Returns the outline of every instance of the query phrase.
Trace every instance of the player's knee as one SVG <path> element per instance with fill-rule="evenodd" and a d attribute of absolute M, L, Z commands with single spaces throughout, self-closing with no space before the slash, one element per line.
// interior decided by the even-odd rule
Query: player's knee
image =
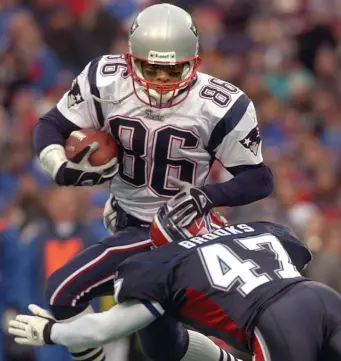
<path fill-rule="evenodd" d="M 140 331 L 139 334 L 143 350 L 147 357 L 154 361 L 180 361 L 187 351 L 189 340 L 188 331 L 178 322 L 169 318 L 162 317 L 146 328 Z"/>
<path fill-rule="evenodd" d="M 61 284 L 63 280 L 60 270 L 57 270 L 49 276 L 45 284 L 45 297 L 46 301 L 50 306 L 50 304 L 54 304 L 54 299 L 58 302 L 64 298 L 54 297 L 56 296 L 56 292 Z"/>
<path fill-rule="evenodd" d="M 58 307 L 68 307 L 73 306 L 72 302 L 73 296 L 76 292 L 75 286 L 77 286 L 74 282 L 67 284 L 66 288 L 65 285 L 66 281 L 69 276 L 70 272 L 65 267 L 61 267 L 50 275 L 47 280 L 45 284 L 45 298 L 48 305 Z"/>
<path fill-rule="evenodd" d="M 49 276 L 46 282 L 45 289 L 45 297 L 48 304 L 55 318 L 59 320 L 66 320 L 74 317 L 84 311 L 88 307 L 88 303 L 84 302 L 80 304 L 74 305 L 72 303 L 72 295 L 69 288 L 67 291 L 63 290 L 62 285 L 66 278 L 65 275 L 65 271 L 61 268 Z"/>

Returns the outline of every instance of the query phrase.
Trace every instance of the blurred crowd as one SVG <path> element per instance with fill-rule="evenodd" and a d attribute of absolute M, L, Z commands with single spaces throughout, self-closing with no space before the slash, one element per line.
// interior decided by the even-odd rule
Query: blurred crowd
<path fill-rule="evenodd" d="M 341 291 L 341 196 L 340 174 L 341 166 L 341 1 L 336 0 L 178 0 L 170 2 L 191 12 L 198 28 L 201 42 L 202 71 L 237 85 L 253 100 L 257 111 L 265 161 L 271 167 L 275 177 L 275 191 L 269 198 L 248 206 L 221 210 L 230 222 L 256 220 L 268 220 L 288 225 L 306 242 L 315 255 L 315 260 L 306 271 L 308 276 L 324 282 Z M 127 49 L 127 32 L 136 13 L 145 7 L 157 2 L 152 0 L 7 0 L 0 3 L 0 306 L 1 326 L 17 310 L 32 302 L 44 305 L 43 286 L 46 277 L 80 250 L 106 235 L 101 219 L 102 211 L 107 195 L 106 187 L 76 189 L 56 187 L 42 170 L 32 150 L 32 132 L 37 119 L 55 105 L 64 92 L 68 90 L 72 80 L 88 62 L 99 55 L 125 53 Z M 15 347 L 5 334 L 0 340 L 0 361 L 51 359 L 40 355 L 32 356 L 32 350 Z M 211 182 L 229 179 L 230 175 L 216 163 L 210 175 Z"/>

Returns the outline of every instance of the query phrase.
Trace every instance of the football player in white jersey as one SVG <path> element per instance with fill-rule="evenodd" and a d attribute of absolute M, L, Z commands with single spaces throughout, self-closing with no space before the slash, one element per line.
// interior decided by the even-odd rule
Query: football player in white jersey
<path fill-rule="evenodd" d="M 198 71 L 200 63 L 198 34 L 190 15 L 180 8 L 167 4 L 159 4 L 147 8 L 138 15 L 131 28 L 128 54 L 101 56 L 91 61 L 74 81 L 71 88 L 52 110 L 39 119 L 34 131 L 34 146 L 42 164 L 60 186 L 97 185 L 109 180 L 111 195 L 104 210 L 104 223 L 113 235 L 84 251 L 50 276 L 47 282 L 46 297 L 54 316 L 59 320 L 68 320 L 90 311 L 89 302 L 93 297 L 111 292 L 114 267 L 130 255 L 150 249 L 149 226 L 156 211 L 164 202 L 168 202 L 172 221 L 182 227 L 190 224 L 193 219 L 215 207 L 245 205 L 268 196 L 273 189 L 273 178 L 270 170 L 263 162 L 256 113 L 252 102 L 240 89 L 229 83 Z M 96 148 L 96 144 L 91 145 L 73 161 L 67 160 L 64 149 L 65 142 L 70 133 L 83 127 L 107 131 L 119 142 L 121 154 L 118 166 L 114 160 L 101 167 L 92 167 L 87 161 L 88 157 Z M 160 330 L 148 331 L 150 327 L 143 330 L 140 335 L 144 346 L 154 337 L 153 346 L 148 354 L 154 361 L 164 361 L 168 357 L 180 361 L 184 351 L 174 348 L 172 343 L 157 341 L 165 334 Z M 214 159 L 219 161 L 233 176 L 230 181 L 218 184 L 204 185 Z M 102 349 L 72 350 L 75 359 L 99 361 L 104 359 Z M 169 327 L 165 327 L 169 339 Z M 154 350 L 161 345 L 163 350 Z"/>

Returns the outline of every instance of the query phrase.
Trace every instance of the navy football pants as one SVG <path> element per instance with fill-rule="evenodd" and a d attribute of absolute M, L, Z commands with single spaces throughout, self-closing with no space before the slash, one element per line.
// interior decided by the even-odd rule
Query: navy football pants
<path fill-rule="evenodd" d="M 260 317 L 255 333 L 254 344 L 254 349 L 256 353 L 255 361 L 332 361 L 341 360 L 341 296 L 329 287 L 313 281 L 307 281 L 295 285 L 282 297 L 267 308 Z"/>
<path fill-rule="evenodd" d="M 85 309 L 93 298 L 104 295 L 113 295 L 113 281 L 117 266 L 125 259 L 138 253 L 149 251 L 152 244 L 149 238 L 149 227 L 127 227 L 102 241 L 84 250 L 48 278 L 46 289 L 46 299 L 56 319 L 67 319 L 78 314 Z M 181 359 L 187 350 L 188 342 L 188 334 L 182 325 L 169 316 L 164 316 L 139 332 L 142 345 L 147 356 L 155 361 L 176 361 Z"/>
<path fill-rule="evenodd" d="M 45 297 L 54 314 L 57 319 L 65 319 L 77 314 L 88 306 L 90 300 L 98 296 L 113 294 L 113 281 L 117 267 L 122 261 L 131 256 L 141 252 L 145 252 L 150 250 L 151 242 L 149 239 L 149 228 L 135 227 L 128 227 L 86 249 L 77 255 L 66 264 L 51 275 L 47 281 Z"/>

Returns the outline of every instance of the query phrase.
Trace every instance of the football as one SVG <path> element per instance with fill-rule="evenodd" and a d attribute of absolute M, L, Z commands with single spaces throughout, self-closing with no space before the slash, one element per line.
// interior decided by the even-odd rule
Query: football
<path fill-rule="evenodd" d="M 116 142 L 111 135 L 105 132 L 97 130 L 91 129 L 80 129 L 72 132 L 66 142 L 65 148 L 65 152 L 68 160 L 72 160 L 76 154 L 77 154 L 85 148 L 95 142 L 99 144 L 98 148 L 95 152 L 90 155 L 89 159 L 89 163 L 93 166 L 101 166 L 105 164 L 114 158 L 118 157 L 118 148 Z"/>

